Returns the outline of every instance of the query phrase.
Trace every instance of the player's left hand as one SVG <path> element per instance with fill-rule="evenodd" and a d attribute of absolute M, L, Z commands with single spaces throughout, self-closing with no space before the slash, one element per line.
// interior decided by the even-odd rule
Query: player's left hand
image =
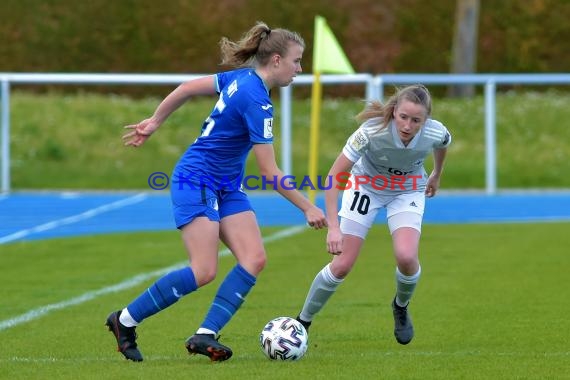
<path fill-rule="evenodd" d="M 434 196 L 436 196 L 435 195 L 439 188 L 440 182 L 440 177 L 438 176 L 434 176 L 434 174 L 430 175 L 427 182 L 426 187 L 425 193 L 426 197 L 430 198 Z"/>

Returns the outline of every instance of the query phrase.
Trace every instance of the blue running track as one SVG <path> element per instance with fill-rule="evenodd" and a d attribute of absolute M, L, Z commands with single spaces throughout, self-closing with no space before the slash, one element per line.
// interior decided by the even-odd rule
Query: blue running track
<path fill-rule="evenodd" d="M 168 230 L 174 229 L 169 196 L 167 192 L 120 192 L 116 193 L 94 192 L 40 192 L 36 193 L 19 192 L 0 196 L 0 245 L 16 241 L 42 239 L 70 236 L 126 232 Z M 570 221 L 570 191 L 558 192 L 531 192 L 503 193 L 491 196 L 477 193 L 442 193 L 427 201 L 424 223 L 485 223 Z M 274 192 L 249 194 L 261 226 L 273 226 L 298 225 L 304 223 L 303 215 L 293 206 Z M 385 212 L 381 212 L 376 222 L 385 223 Z M 320 196 L 316 202 L 323 208 L 323 200 Z"/>

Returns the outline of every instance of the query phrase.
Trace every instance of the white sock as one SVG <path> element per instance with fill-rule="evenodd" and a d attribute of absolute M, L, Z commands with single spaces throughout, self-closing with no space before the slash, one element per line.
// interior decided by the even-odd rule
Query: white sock
<path fill-rule="evenodd" d="M 328 300 L 336 290 L 336 289 L 344 280 L 335 277 L 330 269 L 330 263 L 317 274 L 310 288 L 302 310 L 299 316 L 304 321 L 311 322 L 315 314 L 317 314 L 324 306 Z"/>
<path fill-rule="evenodd" d="M 203 334 L 214 335 L 214 337 L 217 337 L 217 333 L 209 329 L 200 327 L 196 332 L 196 334 Z"/>
<path fill-rule="evenodd" d="M 421 274 L 421 266 L 415 274 L 408 276 L 401 273 L 396 266 L 396 297 L 395 301 L 398 306 L 403 307 L 407 306 L 412 296 L 418 281 Z"/>
<path fill-rule="evenodd" d="M 123 326 L 128 327 L 134 327 L 140 325 L 138 324 L 140 323 L 133 319 L 129 312 L 127 308 L 125 307 L 121 312 L 119 319 L 119 321 Z"/>

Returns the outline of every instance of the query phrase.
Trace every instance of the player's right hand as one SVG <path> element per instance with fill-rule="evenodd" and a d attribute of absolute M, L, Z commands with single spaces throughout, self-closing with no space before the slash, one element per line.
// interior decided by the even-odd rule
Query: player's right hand
<path fill-rule="evenodd" d="M 123 139 L 125 147 L 126 146 L 140 147 L 156 130 L 160 126 L 154 119 L 150 118 L 144 120 L 137 124 L 128 125 L 123 128 L 132 130 L 131 131 L 123 135 L 122 139 Z"/>
<path fill-rule="evenodd" d="M 338 255 L 342 253 L 342 249 L 343 235 L 339 227 L 329 227 L 327 234 L 327 249 L 329 253 L 334 255 Z"/>
<path fill-rule="evenodd" d="M 310 209 L 305 212 L 305 217 L 309 226 L 315 229 L 319 229 L 323 228 L 327 226 L 327 221 L 323 211 L 319 208 L 313 205 Z"/>

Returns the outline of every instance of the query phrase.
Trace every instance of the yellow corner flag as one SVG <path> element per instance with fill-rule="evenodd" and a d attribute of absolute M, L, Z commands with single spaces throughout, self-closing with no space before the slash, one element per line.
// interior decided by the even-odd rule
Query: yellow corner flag
<path fill-rule="evenodd" d="M 313 73 L 345 73 L 350 74 L 354 73 L 354 69 L 327 23 L 325 19 L 321 16 L 315 16 L 315 23 L 314 49 L 313 54 Z"/>
<path fill-rule="evenodd" d="M 347 57 L 323 17 L 316 15 L 315 20 L 314 49 L 313 52 L 313 71 L 314 79 L 312 87 L 310 139 L 309 164 L 309 177 L 312 183 L 316 187 L 320 185 L 327 187 L 326 183 L 319 183 L 317 178 L 318 164 L 318 152 L 320 115 L 322 86 L 320 80 L 320 73 L 353 74 L 354 70 Z M 316 192 L 316 188 L 308 191 L 309 200 L 315 204 Z"/>

